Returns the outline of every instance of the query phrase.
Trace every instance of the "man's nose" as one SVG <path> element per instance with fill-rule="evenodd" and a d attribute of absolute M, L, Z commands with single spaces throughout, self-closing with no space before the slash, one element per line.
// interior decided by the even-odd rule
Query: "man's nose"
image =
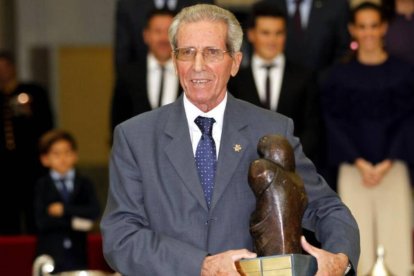
<path fill-rule="evenodd" d="M 198 50 L 195 56 L 194 63 L 194 70 L 197 71 L 202 71 L 205 64 L 205 60 L 202 52 Z"/>

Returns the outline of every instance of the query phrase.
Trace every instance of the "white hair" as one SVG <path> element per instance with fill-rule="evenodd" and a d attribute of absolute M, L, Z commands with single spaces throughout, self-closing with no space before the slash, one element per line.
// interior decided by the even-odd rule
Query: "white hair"
<path fill-rule="evenodd" d="M 199 4 L 191 6 L 185 8 L 175 16 L 171 25 L 169 29 L 169 39 L 172 49 L 177 49 L 177 35 L 179 27 L 184 23 L 193 23 L 202 21 L 221 22 L 225 23 L 227 25 L 226 50 L 230 52 L 231 54 L 240 51 L 242 43 L 243 37 L 243 32 L 239 22 L 234 15 L 234 14 L 229 11 L 219 7 L 215 5 L 205 4 Z"/>

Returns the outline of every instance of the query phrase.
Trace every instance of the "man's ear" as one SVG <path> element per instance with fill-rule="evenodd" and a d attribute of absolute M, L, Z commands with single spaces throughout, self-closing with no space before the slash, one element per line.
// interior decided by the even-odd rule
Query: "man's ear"
<path fill-rule="evenodd" d="M 348 31 L 352 38 L 353 36 L 354 38 L 354 33 L 355 25 L 351 23 L 349 23 L 348 26 Z"/>
<path fill-rule="evenodd" d="M 253 40 L 254 42 L 254 37 L 255 35 L 254 30 L 253 28 L 249 28 L 247 31 L 247 38 L 250 43 L 252 43 Z"/>
<path fill-rule="evenodd" d="M 143 40 L 146 45 L 148 45 L 148 32 L 147 28 L 144 28 L 142 32 L 142 34 Z"/>
<path fill-rule="evenodd" d="M 235 76 L 239 70 L 243 55 L 240 51 L 233 54 L 233 61 L 231 71 L 231 76 Z"/>
<path fill-rule="evenodd" d="M 72 154 L 74 154 L 74 160 L 76 164 L 77 162 L 79 157 L 78 156 L 78 152 L 76 151 Z"/>
<path fill-rule="evenodd" d="M 174 71 L 177 76 L 178 76 L 177 63 L 176 65 L 177 61 L 173 52 L 172 52 L 171 56 L 174 68 Z"/>
<path fill-rule="evenodd" d="M 383 22 L 382 21 L 381 26 L 382 32 L 384 37 L 386 33 L 387 33 L 388 29 L 389 26 L 387 22 Z"/>
<path fill-rule="evenodd" d="M 43 166 L 45 167 L 49 167 L 50 164 L 49 159 L 47 154 L 43 154 L 40 156 L 40 160 Z"/>

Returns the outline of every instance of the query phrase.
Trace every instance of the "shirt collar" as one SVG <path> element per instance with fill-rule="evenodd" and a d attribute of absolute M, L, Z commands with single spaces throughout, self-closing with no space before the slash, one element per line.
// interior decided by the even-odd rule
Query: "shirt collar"
<path fill-rule="evenodd" d="M 56 181 L 61 179 L 64 178 L 67 180 L 69 180 L 73 181 L 75 177 L 75 169 L 70 169 L 67 173 L 63 175 L 56 171 L 52 169 L 50 171 L 50 175 L 53 180 Z"/>
<path fill-rule="evenodd" d="M 301 4 L 308 4 L 312 3 L 313 0 L 302 0 Z M 296 0 L 288 0 L 288 2 L 287 0 L 288 4 L 292 5 L 296 5 Z"/>
<path fill-rule="evenodd" d="M 148 69 L 152 71 L 153 70 L 159 70 L 160 66 L 160 64 L 153 54 L 149 53 L 147 56 L 147 59 Z M 171 58 L 164 64 L 167 71 L 172 71 L 174 68 L 173 63 Z"/>
<path fill-rule="evenodd" d="M 283 67 L 285 63 L 285 57 L 283 53 L 282 53 L 278 55 L 273 59 L 271 61 L 265 60 L 256 54 L 253 54 L 251 63 L 253 68 L 256 69 L 264 68 L 263 67 L 264 65 L 273 64 L 277 65 L 276 66 L 276 67 L 283 68 Z"/>
<path fill-rule="evenodd" d="M 223 124 L 223 119 L 226 105 L 227 101 L 227 91 L 224 99 L 220 102 L 218 106 L 206 113 L 205 113 L 199 109 L 192 103 L 190 101 L 186 96 L 184 92 L 183 101 L 184 107 L 189 127 L 191 128 L 195 128 L 199 130 L 198 126 L 195 124 L 194 120 L 199 116 L 207 117 L 215 119 L 216 123 L 214 127 L 217 129 L 217 128 L 221 129 Z"/>

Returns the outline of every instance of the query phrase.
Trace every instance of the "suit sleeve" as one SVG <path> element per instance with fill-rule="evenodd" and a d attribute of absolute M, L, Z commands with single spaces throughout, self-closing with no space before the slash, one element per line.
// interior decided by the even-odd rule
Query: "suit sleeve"
<path fill-rule="evenodd" d="M 127 76 L 130 76 L 126 70 L 125 72 L 121 70 L 123 72 L 117 78 L 111 105 L 111 133 L 118 124 L 132 117 L 133 113 L 132 98 L 130 97 L 129 92 L 130 87 L 127 82 Z"/>
<path fill-rule="evenodd" d="M 115 128 L 114 142 L 110 164 L 110 184 L 106 208 L 101 223 L 101 228 L 103 236 L 103 249 L 105 257 L 112 268 L 124 275 L 135 275 L 138 271 L 143 275 L 200 275 L 202 262 L 208 253 L 191 245 L 152 230 L 144 205 L 145 198 L 143 192 L 143 185 L 151 185 L 151 183 L 143 183 L 139 163 L 146 160 L 137 160 L 133 155 L 128 142 L 122 130 L 122 125 Z"/>
<path fill-rule="evenodd" d="M 74 203 L 70 203 L 65 204 L 64 209 L 65 215 L 71 216 L 76 216 L 89 219 L 96 219 L 99 215 L 100 209 L 99 204 L 93 184 L 90 180 L 85 178 L 81 178 L 81 179 L 77 181 L 81 181 L 80 185 L 82 190 L 81 195 L 81 199 Z"/>
<path fill-rule="evenodd" d="M 70 218 L 64 216 L 59 218 L 55 217 L 51 217 L 48 213 L 48 208 L 50 203 L 47 199 L 47 195 L 49 192 L 49 187 L 47 182 L 43 179 L 36 184 L 35 190 L 35 200 L 34 204 L 35 214 L 35 218 L 36 224 L 40 232 L 44 232 L 60 230 L 69 229 L 71 224 Z"/>
<path fill-rule="evenodd" d="M 323 136 L 322 118 L 320 106 L 320 95 L 317 83 L 317 79 L 315 74 L 309 72 L 307 75 L 305 98 L 305 109 L 303 113 L 304 117 L 303 118 L 304 124 L 302 133 L 300 135 L 306 155 L 310 157 L 311 160 L 317 160 L 320 151 L 321 139 Z"/>
<path fill-rule="evenodd" d="M 350 94 L 343 90 L 343 83 L 344 81 L 341 76 L 341 70 L 336 67 L 332 69 L 332 70 L 322 88 L 321 100 L 321 104 L 323 112 L 323 117 L 326 128 L 328 151 L 328 161 L 330 165 L 337 166 L 344 162 L 348 162 L 353 163 L 357 157 L 361 157 L 361 153 L 355 145 L 354 138 L 351 137 L 355 132 L 349 122 L 350 120 L 350 108 L 352 108 L 352 102 L 350 99 Z"/>
<path fill-rule="evenodd" d="M 342 1 L 336 1 L 339 3 L 335 3 L 338 12 L 337 25 L 335 28 L 336 31 L 335 38 L 336 43 L 335 48 L 335 59 L 338 60 L 342 58 L 349 51 L 350 37 L 348 30 L 349 7 L 348 1 L 344 0 Z"/>
<path fill-rule="evenodd" d="M 116 72 L 118 73 L 120 68 L 124 65 L 134 60 L 133 51 L 134 53 L 133 33 L 129 16 L 128 12 L 132 12 L 134 11 L 129 11 L 128 2 L 123 0 L 118 0 L 116 5 L 115 24 L 115 58 Z"/>
<path fill-rule="evenodd" d="M 321 176 L 317 174 L 315 167 L 303 153 L 302 148 L 297 138 L 293 138 L 293 123 L 291 119 L 285 135 L 289 140 L 294 149 L 296 162 L 296 171 L 303 179 L 308 198 L 308 205 L 305 211 L 302 221 L 302 226 L 307 229 L 314 232 L 323 249 L 329 252 L 336 253 L 342 253 L 346 254 L 354 267 L 357 267 L 360 251 L 359 229 L 356 222 L 348 208 L 343 204 L 337 194 L 330 189 L 325 181 Z"/>

